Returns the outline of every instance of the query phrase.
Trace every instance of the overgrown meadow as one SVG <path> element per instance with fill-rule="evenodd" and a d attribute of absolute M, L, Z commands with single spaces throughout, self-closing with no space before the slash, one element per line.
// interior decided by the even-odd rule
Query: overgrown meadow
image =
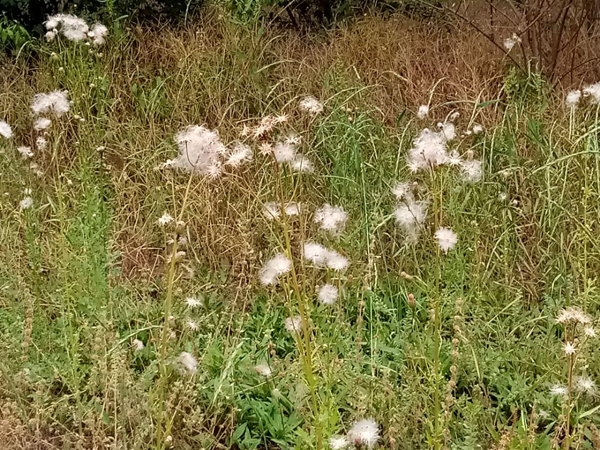
<path fill-rule="evenodd" d="M 0 447 L 8 449 L 344 449 L 600 449 L 597 342 L 600 190 L 599 123 L 600 85 L 584 80 L 570 94 L 545 82 L 533 69 L 524 74 L 468 33 L 452 35 L 403 24 L 402 19 L 365 18 L 350 26 L 312 36 L 233 25 L 216 10 L 180 30 L 130 28 L 119 34 L 63 17 L 50 24 L 48 42 L 40 42 L 36 55 L 3 56 L 0 98 L 1 201 L 0 206 Z"/>

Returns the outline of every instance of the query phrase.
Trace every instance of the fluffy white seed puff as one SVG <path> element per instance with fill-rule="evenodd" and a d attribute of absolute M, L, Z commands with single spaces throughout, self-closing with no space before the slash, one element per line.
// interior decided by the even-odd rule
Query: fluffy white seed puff
<path fill-rule="evenodd" d="M 298 316 L 289 317 L 285 319 L 284 324 L 286 330 L 293 333 L 294 332 L 299 333 L 302 328 L 303 324 L 303 321 L 301 316 L 297 315 Z"/>
<path fill-rule="evenodd" d="M 281 253 L 279 253 L 265 263 L 259 273 L 260 282 L 265 286 L 277 284 L 279 277 L 287 273 L 291 270 L 291 260 Z"/>
<path fill-rule="evenodd" d="M 347 434 L 349 441 L 356 445 L 363 445 L 369 448 L 374 447 L 380 437 L 378 424 L 372 419 L 364 419 L 354 423 L 354 424 Z"/>
<path fill-rule="evenodd" d="M 219 175 L 221 171 L 221 163 L 220 158 L 224 156 L 228 153 L 227 149 L 221 140 L 217 131 L 210 130 L 202 126 L 188 126 L 176 134 L 175 140 L 178 146 L 179 154 L 174 160 L 168 162 L 168 166 L 182 169 L 191 172 L 195 172 L 213 176 Z"/>
<path fill-rule="evenodd" d="M 231 151 L 225 164 L 233 167 L 238 167 L 244 163 L 252 160 L 253 156 L 252 150 L 248 145 L 241 143 L 236 143 Z"/>
<path fill-rule="evenodd" d="M 171 215 L 166 212 L 157 220 L 157 224 L 162 227 L 174 221 L 174 219 Z"/>
<path fill-rule="evenodd" d="M 41 117 L 37 118 L 34 122 L 34 130 L 36 131 L 40 131 L 45 130 L 50 127 L 52 122 L 50 119 Z"/>
<path fill-rule="evenodd" d="M 319 289 L 318 296 L 319 301 L 323 304 L 327 305 L 331 305 L 335 303 L 338 297 L 338 288 L 330 284 L 325 284 Z"/>
<path fill-rule="evenodd" d="M 476 160 L 466 160 L 460 162 L 460 166 L 463 179 L 468 182 L 476 182 L 480 181 L 483 177 L 483 165 L 482 161 Z"/>
<path fill-rule="evenodd" d="M 46 23 L 46 27 L 49 32 L 46 37 L 51 40 L 55 37 L 58 32 L 62 33 L 68 40 L 78 42 L 86 39 L 89 27 L 85 20 L 70 14 L 56 14 L 58 15 L 51 16 Z"/>
<path fill-rule="evenodd" d="M 458 241 L 458 237 L 450 228 L 441 227 L 435 232 L 435 237 L 438 241 L 438 245 L 443 252 L 447 252 L 455 246 Z"/>
<path fill-rule="evenodd" d="M 27 196 L 20 201 L 19 206 L 21 210 L 27 209 L 31 208 L 33 204 L 33 200 L 32 197 L 28 196 Z"/>
<path fill-rule="evenodd" d="M 194 308 L 198 307 L 202 305 L 202 301 L 194 297 L 187 297 L 185 300 L 186 304 L 188 308 Z"/>
<path fill-rule="evenodd" d="M 328 249 L 321 245 L 313 242 L 306 242 L 303 246 L 303 252 L 304 258 L 314 263 L 318 267 L 325 267 L 338 271 L 346 270 L 349 265 L 349 261 L 336 251 Z"/>
<path fill-rule="evenodd" d="M 435 132 L 425 128 L 413 142 L 413 147 L 409 151 L 407 162 L 409 168 L 412 172 L 416 172 L 422 169 L 429 169 L 448 162 L 448 155 L 446 149 L 446 142 L 447 140 L 443 131 Z"/>
<path fill-rule="evenodd" d="M 506 50 L 508 51 L 512 50 L 512 49 L 516 44 L 521 43 L 521 39 L 515 32 L 511 37 L 507 38 L 505 38 L 503 43 Z"/>
<path fill-rule="evenodd" d="M 587 394 L 592 395 L 596 393 L 596 385 L 594 381 L 588 378 L 583 377 L 579 377 L 576 382 L 575 388 L 580 392 L 586 393 Z"/>
<path fill-rule="evenodd" d="M 64 90 L 59 92 L 59 90 L 48 93 L 44 93 L 36 94 L 32 100 L 31 109 L 34 115 L 47 114 L 53 114 L 57 116 L 60 116 L 70 111 L 70 103 L 68 99 L 68 92 Z"/>
<path fill-rule="evenodd" d="M 108 33 L 107 27 L 99 23 L 95 23 L 92 27 L 88 34 L 88 38 L 90 38 L 92 42 L 95 46 L 99 46 L 105 44 L 105 38 Z"/>
<path fill-rule="evenodd" d="M 583 88 L 583 95 L 586 97 L 591 97 L 591 100 L 592 104 L 599 104 L 600 102 L 600 82 L 592 85 L 589 85 Z"/>
<path fill-rule="evenodd" d="M 416 240 L 419 234 L 421 226 L 425 220 L 427 215 L 427 202 L 423 201 L 417 201 L 413 200 L 412 195 L 406 197 L 405 203 L 400 205 L 395 209 L 394 214 L 396 222 L 404 232 L 412 241 Z"/>
<path fill-rule="evenodd" d="M 270 377 L 272 374 L 272 370 L 268 364 L 264 363 L 259 363 L 261 364 L 257 364 L 254 368 L 255 372 L 265 377 Z"/>
<path fill-rule="evenodd" d="M 341 207 L 333 206 L 327 203 L 315 212 L 314 222 L 320 225 L 320 229 L 328 231 L 334 234 L 337 234 L 343 231 L 347 220 L 347 214 Z"/>
<path fill-rule="evenodd" d="M 556 396 L 564 396 L 566 395 L 568 391 L 566 386 L 558 384 L 551 386 L 549 390 L 551 395 Z"/>
<path fill-rule="evenodd" d="M 263 213 L 264 217 L 268 220 L 273 220 L 281 218 L 281 204 L 278 202 L 268 202 L 263 205 Z M 286 205 L 284 209 L 286 216 L 295 216 L 300 214 L 302 210 L 302 204 L 295 202 L 291 202 Z"/>
<path fill-rule="evenodd" d="M 568 307 L 561 310 L 556 320 L 559 323 L 575 323 L 588 324 L 592 321 L 591 317 L 584 313 L 581 309 L 573 307 Z"/>
<path fill-rule="evenodd" d="M 570 108 L 571 109 L 575 109 L 577 106 L 581 98 L 582 94 L 583 93 L 579 90 L 573 90 L 568 93 L 566 97 L 565 102 L 566 106 Z"/>
<path fill-rule="evenodd" d="M 176 361 L 183 371 L 193 375 L 197 372 L 198 361 L 196 359 L 193 355 L 187 352 L 182 352 L 179 356 Z"/>
<path fill-rule="evenodd" d="M 340 450 L 344 449 L 350 445 L 350 443 L 346 437 L 344 436 L 332 436 L 329 441 L 330 447 L 331 450 Z"/>
<path fill-rule="evenodd" d="M 420 105 L 417 112 L 417 116 L 419 119 L 423 119 L 428 115 L 429 111 L 429 106 L 427 105 Z"/>
<path fill-rule="evenodd" d="M 296 156 L 296 146 L 294 143 L 287 140 L 283 140 L 276 143 L 272 151 L 276 161 L 279 163 L 289 162 L 293 161 Z"/>
<path fill-rule="evenodd" d="M 5 137 L 3 138 L 10 139 L 12 136 L 12 130 L 10 126 L 7 122 L 3 121 L 0 121 L 0 136 Z"/>
<path fill-rule="evenodd" d="M 311 114 L 316 115 L 322 112 L 324 108 L 322 104 L 313 96 L 308 96 L 300 101 L 299 105 L 300 109 L 308 112 Z"/>
<path fill-rule="evenodd" d="M 564 344 L 564 351 L 566 355 L 572 355 L 576 352 L 576 348 L 574 344 L 572 343 L 568 342 Z"/>

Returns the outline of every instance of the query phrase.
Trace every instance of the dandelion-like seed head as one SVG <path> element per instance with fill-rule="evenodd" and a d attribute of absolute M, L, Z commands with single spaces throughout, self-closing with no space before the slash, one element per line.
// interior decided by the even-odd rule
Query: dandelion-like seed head
<path fill-rule="evenodd" d="M 27 196 L 21 200 L 19 204 L 20 209 L 23 210 L 31 208 L 33 205 L 33 201 L 32 197 L 28 196 Z"/>
<path fill-rule="evenodd" d="M 326 259 L 326 263 L 327 267 L 333 270 L 338 271 L 343 271 L 347 269 L 349 265 L 348 259 L 343 256 L 339 253 L 333 250 L 329 250 Z"/>
<path fill-rule="evenodd" d="M 566 342 L 568 343 L 565 343 L 563 348 L 566 355 L 572 355 L 576 352 L 576 348 L 574 344 L 570 342 Z"/>
<path fill-rule="evenodd" d="M 262 284 L 266 286 L 277 284 L 279 277 L 287 273 L 291 270 L 291 260 L 287 258 L 284 254 L 280 253 L 265 263 L 265 264 L 261 269 L 259 273 L 259 277 Z"/>
<path fill-rule="evenodd" d="M 31 106 L 31 109 L 34 115 L 47 114 L 52 114 L 59 116 L 66 114 L 70 109 L 70 103 L 68 99 L 68 92 L 65 90 L 59 90 L 48 93 L 44 93 L 36 94 L 33 98 Z"/>
<path fill-rule="evenodd" d="M 393 194 L 397 199 L 398 200 L 402 200 L 406 197 L 412 198 L 411 185 L 410 183 L 406 182 L 396 182 L 392 188 L 392 192 Z"/>
<path fill-rule="evenodd" d="M 259 363 L 261 364 L 257 364 L 254 368 L 255 372 L 265 377 L 271 377 L 272 373 L 272 369 L 271 368 L 268 364 L 264 363 Z"/>
<path fill-rule="evenodd" d="M 473 134 L 479 134 L 483 132 L 483 128 L 482 125 L 476 124 L 478 125 L 474 125 L 472 129 Z"/>
<path fill-rule="evenodd" d="M 197 297 L 187 297 L 185 300 L 186 304 L 188 308 L 196 308 L 202 306 L 202 302 L 201 300 L 196 298 Z"/>
<path fill-rule="evenodd" d="M 573 90 L 568 93 L 566 97 L 565 102 L 566 106 L 571 109 L 575 109 L 577 106 L 582 96 L 582 92 L 579 90 Z"/>
<path fill-rule="evenodd" d="M 591 97 L 591 103 L 594 104 L 599 104 L 600 102 L 600 82 L 584 87 L 584 88 L 582 92 L 584 97 Z"/>
<path fill-rule="evenodd" d="M 166 212 L 164 212 L 162 216 L 157 220 L 157 224 L 162 227 L 163 227 L 169 224 L 174 221 L 174 219 L 171 215 Z"/>
<path fill-rule="evenodd" d="M 374 447 L 378 441 L 380 437 L 378 424 L 372 419 L 365 419 L 355 422 L 351 429 L 348 431 L 347 436 L 350 441 L 356 445 L 363 445 L 369 448 Z"/>
<path fill-rule="evenodd" d="M 335 234 L 342 232 L 345 226 L 348 217 L 346 212 L 340 207 L 331 205 L 327 203 L 315 212 L 314 222 L 320 225 L 320 228 Z"/>
<path fill-rule="evenodd" d="M 427 105 L 420 105 L 417 112 L 417 117 L 420 119 L 424 119 L 429 113 L 429 106 Z"/>
<path fill-rule="evenodd" d="M 227 160 L 224 164 L 234 167 L 238 167 L 244 163 L 252 160 L 253 156 L 252 150 L 248 145 L 241 143 L 237 143 L 234 147 Z"/>
<path fill-rule="evenodd" d="M 134 351 L 139 351 L 143 349 L 144 348 L 144 344 L 141 340 L 137 339 L 134 339 L 132 342 L 132 346 L 134 349 Z"/>
<path fill-rule="evenodd" d="M 318 266 L 324 266 L 327 262 L 329 251 L 325 247 L 320 244 L 312 242 L 306 242 L 303 246 L 303 252 L 304 258 L 312 262 Z"/>
<path fill-rule="evenodd" d="M 323 304 L 327 305 L 331 305 L 335 303 L 338 297 L 338 288 L 330 284 L 325 284 L 319 289 L 318 296 L 319 301 Z"/>
<path fill-rule="evenodd" d="M 586 326 L 584 329 L 584 335 L 589 338 L 593 338 L 597 337 L 597 333 L 595 329 L 591 326 Z"/>
<path fill-rule="evenodd" d="M 279 163 L 290 162 L 294 160 L 296 156 L 296 151 L 295 144 L 290 143 L 285 141 L 280 141 L 275 144 L 272 150 L 275 160 Z"/>
<path fill-rule="evenodd" d="M 473 183 L 480 181 L 483 177 L 483 162 L 479 160 L 465 160 L 460 163 L 461 172 L 463 180 L 468 182 Z"/>
<path fill-rule="evenodd" d="M 284 325 L 287 331 L 294 333 L 294 332 L 299 333 L 302 328 L 303 322 L 303 320 L 301 316 L 297 315 L 295 316 L 286 318 L 284 322 Z"/>
<path fill-rule="evenodd" d="M 220 139 L 217 131 L 210 130 L 202 126 L 189 126 L 178 132 L 175 138 L 179 151 L 179 155 L 171 162 L 170 166 L 185 170 L 192 173 L 196 172 L 214 177 L 220 175 L 222 170 L 220 158 L 227 154 L 227 149 Z"/>
<path fill-rule="evenodd" d="M 272 220 L 280 218 L 281 214 L 280 207 L 280 203 L 276 202 L 268 202 L 263 205 L 263 209 L 262 212 L 264 217 L 268 220 Z"/>
<path fill-rule="evenodd" d="M 41 118 L 37 118 L 34 122 L 34 130 L 36 131 L 40 131 L 45 130 L 51 126 L 52 121 L 48 118 L 40 117 Z"/>
<path fill-rule="evenodd" d="M 297 154 L 289 163 L 290 167 L 294 172 L 305 173 L 314 173 L 314 166 L 312 162 L 307 157 L 303 155 Z"/>
<path fill-rule="evenodd" d="M 435 237 L 438 241 L 438 245 L 443 252 L 447 252 L 455 246 L 458 240 L 457 235 L 450 229 L 445 227 L 441 227 L 435 232 Z"/>
<path fill-rule="evenodd" d="M 197 322 L 193 320 L 188 320 L 186 323 L 187 328 L 191 331 L 197 331 L 199 328 L 199 326 Z"/>
<path fill-rule="evenodd" d="M 329 441 L 330 447 L 331 450 L 340 450 L 344 449 L 350 445 L 350 443 L 346 437 L 344 436 L 332 436 Z"/>
<path fill-rule="evenodd" d="M 88 37 L 92 40 L 92 44 L 96 46 L 102 46 L 105 42 L 105 38 L 108 33 L 108 28 L 104 25 L 96 22 L 88 33 Z"/>
<path fill-rule="evenodd" d="M 579 377 L 576 382 L 575 387 L 577 391 L 584 393 L 588 395 L 594 395 L 596 392 L 596 385 L 594 381 L 586 377 Z"/>
<path fill-rule="evenodd" d="M 193 355 L 188 352 L 182 352 L 179 356 L 176 361 L 182 370 L 182 371 L 187 373 L 191 375 L 195 374 L 197 371 L 198 361 Z"/>
<path fill-rule="evenodd" d="M 285 207 L 285 212 L 286 216 L 296 216 L 300 214 L 302 209 L 302 207 L 300 203 L 294 202 L 289 202 Z"/>
<path fill-rule="evenodd" d="M 47 141 L 44 137 L 40 136 L 36 139 L 36 149 L 41 152 L 45 151 L 45 150 L 47 147 Z"/>
<path fill-rule="evenodd" d="M 506 50 L 509 51 L 517 44 L 521 44 L 521 39 L 516 33 L 512 33 L 514 34 L 510 37 L 504 39 L 503 44 Z"/>
<path fill-rule="evenodd" d="M 556 384 L 552 386 L 551 386 L 549 390 L 550 394 L 554 396 L 564 396 L 566 395 L 568 391 L 566 386 L 560 384 Z"/>
<path fill-rule="evenodd" d="M 418 236 L 420 227 L 426 219 L 427 213 L 427 203 L 422 201 L 414 201 L 414 199 L 407 199 L 405 203 L 397 207 L 394 212 L 396 222 L 408 236 L 415 238 Z"/>
<path fill-rule="evenodd" d="M 311 96 L 307 96 L 300 101 L 299 105 L 300 109 L 308 112 L 313 115 L 316 115 L 322 112 L 324 108 L 322 104 L 315 97 Z"/>
<path fill-rule="evenodd" d="M 435 132 L 425 128 L 413 142 L 413 147 L 409 151 L 407 162 L 409 169 L 413 172 L 423 169 L 429 169 L 447 163 L 448 159 L 448 155 L 446 149 L 446 144 L 447 138 L 443 131 Z M 451 130 L 448 127 L 448 132 Z"/>
<path fill-rule="evenodd" d="M 557 323 L 575 323 L 588 324 L 592 321 L 591 317 L 584 313 L 581 309 L 574 307 L 567 307 L 560 311 L 556 320 Z"/>
<path fill-rule="evenodd" d="M 0 136 L 5 137 L 3 138 L 10 139 L 12 136 L 12 130 L 10 126 L 7 122 L 3 121 L 0 121 Z"/>

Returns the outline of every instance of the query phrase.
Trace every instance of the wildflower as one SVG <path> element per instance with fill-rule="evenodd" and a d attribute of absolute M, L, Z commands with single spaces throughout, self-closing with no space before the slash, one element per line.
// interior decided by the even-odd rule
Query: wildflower
<path fill-rule="evenodd" d="M 483 127 L 480 125 L 478 124 L 473 126 L 472 131 L 475 134 L 481 134 L 479 133 L 483 132 Z"/>
<path fill-rule="evenodd" d="M 580 90 L 573 90 L 568 93 L 565 100 L 566 105 L 571 109 L 575 109 L 577 106 L 581 98 L 582 94 Z"/>
<path fill-rule="evenodd" d="M 182 368 L 190 374 L 194 375 L 197 371 L 198 362 L 195 357 L 191 354 L 187 352 L 182 352 L 177 359 L 177 361 Z"/>
<path fill-rule="evenodd" d="M 418 109 L 417 116 L 419 119 L 423 119 L 428 115 L 429 111 L 429 106 L 427 105 L 420 105 Z"/>
<path fill-rule="evenodd" d="M 46 129 L 50 126 L 52 122 L 50 119 L 41 117 L 35 120 L 34 125 L 34 130 L 39 131 L 45 130 Z"/>
<path fill-rule="evenodd" d="M 521 44 L 521 39 L 515 32 L 511 37 L 507 38 L 505 38 L 503 43 L 506 50 L 509 51 L 517 44 Z"/>
<path fill-rule="evenodd" d="M 319 244 L 312 242 L 306 242 L 303 246 L 303 254 L 305 258 L 313 263 L 318 266 L 324 266 L 326 263 L 328 258 L 329 252 L 325 247 Z"/>
<path fill-rule="evenodd" d="M 33 206 L 33 201 L 32 197 L 28 196 L 27 196 L 21 200 L 19 204 L 21 210 L 27 209 Z"/>
<path fill-rule="evenodd" d="M 588 326 L 584 328 L 584 334 L 585 336 L 590 338 L 594 338 L 597 336 L 597 332 L 596 331 L 593 327 L 589 326 Z"/>
<path fill-rule="evenodd" d="M 191 172 L 197 172 L 208 175 L 217 176 L 221 173 L 221 164 L 219 158 L 227 153 L 227 149 L 221 141 L 217 131 L 213 131 L 201 126 L 188 126 L 182 130 L 176 135 L 175 139 L 179 149 L 179 155 L 171 162 L 170 166 L 182 169 Z"/>
<path fill-rule="evenodd" d="M 462 177 L 465 181 L 470 182 L 477 182 L 481 180 L 483 176 L 483 162 L 478 160 L 464 160 L 466 161 L 461 161 L 460 165 L 461 169 Z"/>
<path fill-rule="evenodd" d="M 298 316 L 290 317 L 286 318 L 284 324 L 287 331 L 292 332 L 299 332 L 301 329 L 303 324 L 303 320 L 301 316 L 297 315 Z"/>
<path fill-rule="evenodd" d="M 421 169 L 428 169 L 446 163 L 448 158 L 446 150 L 446 140 L 442 132 L 438 133 L 425 128 L 413 142 L 413 148 L 409 150 L 407 161 L 409 167 L 411 171 L 415 172 Z"/>
<path fill-rule="evenodd" d="M 347 219 L 347 214 L 341 207 L 333 206 L 327 203 L 315 212 L 314 222 L 320 225 L 320 229 L 328 231 L 334 234 L 338 234 L 344 229 Z"/>
<path fill-rule="evenodd" d="M 272 371 L 269 365 L 265 363 L 260 363 L 255 366 L 254 369 L 257 373 L 265 377 L 269 377 L 272 375 Z"/>
<path fill-rule="evenodd" d="M 174 256 L 170 254 L 167 258 L 167 263 L 169 264 L 173 261 L 178 262 L 182 260 L 186 255 L 186 252 L 184 251 L 177 251 Z"/>
<path fill-rule="evenodd" d="M 280 208 L 280 204 L 277 202 L 268 202 L 263 205 L 263 215 L 269 220 L 278 219 L 281 215 Z"/>
<path fill-rule="evenodd" d="M 341 271 L 346 269 L 349 265 L 349 261 L 339 253 L 333 250 L 329 250 L 327 254 L 326 261 L 327 267 L 336 271 Z"/>
<path fill-rule="evenodd" d="M 281 253 L 279 253 L 269 260 L 265 264 L 261 269 L 259 273 L 260 280 L 263 285 L 272 285 L 277 283 L 278 277 L 287 273 L 291 270 L 291 262 L 286 256 Z"/>
<path fill-rule="evenodd" d="M 192 320 L 188 320 L 186 323 L 187 328 L 192 331 L 197 331 L 199 328 L 198 323 Z"/>
<path fill-rule="evenodd" d="M 576 382 L 575 387 L 579 392 L 585 393 L 591 395 L 595 394 L 596 390 L 596 385 L 594 381 L 588 378 L 583 377 L 579 377 Z"/>
<path fill-rule="evenodd" d="M 88 34 L 88 38 L 90 38 L 95 46 L 99 46 L 105 44 L 105 36 L 107 35 L 108 31 L 107 27 L 99 23 L 95 23 L 92 27 Z"/>
<path fill-rule="evenodd" d="M 354 424 L 347 434 L 350 441 L 357 445 L 364 445 L 371 448 L 376 444 L 380 437 L 378 424 L 372 419 L 364 419 L 354 423 Z"/>
<path fill-rule="evenodd" d="M 47 140 L 43 137 L 41 136 L 36 139 L 36 149 L 42 152 L 46 149 L 47 145 Z"/>
<path fill-rule="evenodd" d="M 286 216 L 295 216 L 300 214 L 301 210 L 301 203 L 292 202 L 287 204 L 285 208 L 285 212 Z"/>
<path fill-rule="evenodd" d="M 144 344 L 141 340 L 137 339 L 135 339 L 132 341 L 132 345 L 135 351 L 139 351 L 143 349 L 144 348 Z"/>
<path fill-rule="evenodd" d="M 438 245 L 442 251 L 446 252 L 451 249 L 455 246 L 458 240 L 457 236 L 450 228 L 441 227 L 436 231 L 435 236 L 438 241 Z"/>
<path fill-rule="evenodd" d="M 292 170 L 296 172 L 303 172 L 310 173 L 314 172 L 314 165 L 306 156 L 302 155 L 296 155 L 289 163 Z"/>
<path fill-rule="evenodd" d="M 225 164 L 234 167 L 238 167 L 243 163 L 247 161 L 251 161 L 253 156 L 251 148 L 247 144 L 237 143 L 234 147 L 228 159 Z"/>
<path fill-rule="evenodd" d="M 342 436 L 332 436 L 329 441 L 330 447 L 331 450 L 340 450 L 344 449 L 349 446 L 350 443 L 346 437 Z"/>
<path fill-rule="evenodd" d="M 263 155 L 268 155 L 272 153 L 273 152 L 273 148 L 271 144 L 267 142 L 264 142 L 260 144 L 260 153 Z"/>
<path fill-rule="evenodd" d="M 565 354 L 569 355 L 573 355 L 575 353 L 576 349 L 575 345 L 573 343 L 569 342 L 568 342 L 564 344 L 564 350 Z"/>
<path fill-rule="evenodd" d="M 293 161 L 296 156 L 296 152 L 295 145 L 291 143 L 284 141 L 278 141 L 275 145 L 272 151 L 275 159 L 278 163 L 289 162 Z"/>
<path fill-rule="evenodd" d="M 36 115 L 48 113 L 60 116 L 70 111 L 70 104 L 68 98 L 68 93 L 66 90 L 58 91 L 59 90 L 48 93 L 41 93 L 35 95 L 32 101 L 31 108 L 34 114 Z"/>
<path fill-rule="evenodd" d="M 191 308 L 195 308 L 200 306 L 202 305 L 202 301 L 194 297 L 187 297 L 185 300 L 187 307 Z"/>
<path fill-rule="evenodd" d="M 69 14 L 57 14 L 50 17 L 46 23 L 46 28 L 50 31 L 56 31 L 60 24 L 60 32 L 69 40 L 76 42 L 78 42 L 86 39 L 89 28 L 85 20 Z"/>
<path fill-rule="evenodd" d="M 2 136 L 7 139 L 10 139 L 12 136 L 12 130 L 10 126 L 7 122 L 3 121 L 0 121 L 0 136 Z"/>
<path fill-rule="evenodd" d="M 407 196 L 412 196 L 411 193 L 411 186 L 409 183 L 405 182 L 396 182 L 392 188 L 392 192 L 397 199 L 400 200 Z"/>
<path fill-rule="evenodd" d="M 171 215 L 166 212 L 157 220 L 158 225 L 162 227 L 172 222 L 174 219 Z"/>
<path fill-rule="evenodd" d="M 561 310 L 556 320 L 558 324 L 559 323 L 566 323 L 571 322 L 576 323 L 587 324 L 591 322 L 591 318 L 582 311 L 581 309 L 573 307 L 568 307 Z"/>
<path fill-rule="evenodd" d="M 567 387 L 559 384 L 557 384 L 550 387 L 550 394 L 554 396 L 565 396 L 568 392 Z"/>
<path fill-rule="evenodd" d="M 311 96 L 308 96 L 301 100 L 299 104 L 300 109 L 308 112 L 314 115 L 318 114 L 322 112 L 324 108 L 322 104 L 315 98 Z"/>
<path fill-rule="evenodd" d="M 597 104 L 600 103 L 600 82 L 598 83 L 594 83 L 596 84 L 586 86 L 583 90 L 583 95 L 586 97 L 591 96 L 592 98 L 591 100 L 593 104 Z"/>
<path fill-rule="evenodd" d="M 448 164 L 451 166 L 456 166 L 461 164 L 462 160 L 457 150 L 452 150 L 449 155 L 448 158 Z"/>
<path fill-rule="evenodd" d="M 318 294 L 318 298 L 320 302 L 326 305 L 331 305 L 335 303 L 337 299 L 338 295 L 338 288 L 330 284 L 324 284 L 320 289 Z"/>

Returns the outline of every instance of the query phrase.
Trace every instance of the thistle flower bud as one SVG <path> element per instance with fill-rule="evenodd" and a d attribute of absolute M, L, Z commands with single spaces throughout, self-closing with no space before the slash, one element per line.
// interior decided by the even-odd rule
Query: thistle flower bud
<path fill-rule="evenodd" d="M 405 279 L 408 280 L 412 280 L 413 278 L 413 277 L 404 271 L 401 271 L 400 276 Z"/>
<path fill-rule="evenodd" d="M 416 306 L 416 301 L 414 295 L 411 293 L 410 293 L 407 298 L 407 302 L 410 308 L 414 309 Z"/>

